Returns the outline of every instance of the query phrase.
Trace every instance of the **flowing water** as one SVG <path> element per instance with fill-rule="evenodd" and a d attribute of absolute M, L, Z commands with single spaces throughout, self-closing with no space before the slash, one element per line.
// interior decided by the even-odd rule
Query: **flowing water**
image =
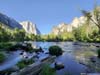
<path fill-rule="evenodd" d="M 84 54 L 84 52 L 92 53 L 91 52 L 94 54 L 95 54 L 96 47 L 88 46 L 74 45 L 74 43 L 72 42 L 37 42 L 39 43 L 35 42 L 32 44 L 35 46 L 36 44 L 37 47 L 41 47 L 40 46 L 46 50 L 48 50 L 49 47 L 53 45 L 57 45 L 61 47 L 65 52 L 64 51 L 63 55 L 60 56 L 55 59 L 56 62 L 60 62 L 64 64 L 65 67 L 63 69 L 59 70 L 56 71 L 56 74 L 59 75 L 80 75 L 81 73 L 85 73 L 89 72 L 89 70 L 86 66 L 81 64 L 76 60 L 76 56 L 82 57 L 81 56 L 80 54 Z M 55 63 L 51 64 L 54 65 L 54 64 Z"/>
<path fill-rule="evenodd" d="M 64 51 L 64 53 L 60 56 L 55 59 L 55 61 L 63 63 L 65 67 L 63 69 L 59 70 L 56 71 L 56 74 L 59 75 L 80 75 L 82 73 L 86 73 L 87 71 L 87 67 L 85 65 L 79 64 L 77 60 L 75 59 L 77 55 L 82 54 L 82 53 L 87 51 L 92 52 L 96 50 L 96 48 L 95 47 L 85 46 L 76 45 L 72 42 L 31 42 L 33 47 L 38 48 L 36 47 L 41 47 L 46 51 L 48 51 L 48 48 L 53 45 L 57 45 L 61 47 Z M 17 55 L 16 55 L 14 60 L 13 58 L 11 62 L 8 62 L 9 64 L 4 65 L 4 68 L 3 65 L 0 65 L 0 70 L 3 69 L 8 68 L 6 67 L 14 66 L 17 62 L 18 64 L 19 60 L 23 59 Z"/>

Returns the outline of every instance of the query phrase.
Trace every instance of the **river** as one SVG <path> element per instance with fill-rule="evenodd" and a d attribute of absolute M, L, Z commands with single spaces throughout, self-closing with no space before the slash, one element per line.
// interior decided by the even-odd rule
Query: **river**
<path fill-rule="evenodd" d="M 60 56 L 55 59 L 55 61 L 63 63 L 65 67 L 63 69 L 59 70 L 56 71 L 56 74 L 59 75 L 68 75 L 66 74 L 71 75 L 80 75 L 82 73 L 86 73 L 88 68 L 84 65 L 80 64 L 76 59 L 76 57 L 78 54 L 82 54 L 82 53 L 87 51 L 90 52 L 94 52 L 95 54 L 96 47 L 86 46 L 75 45 L 73 42 L 30 42 L 35 49 L 36 46 L 36 48 L 41 46 L 45 52 L 46 51 L 47 51 L 49 47 L 53 45 L 57 45 L 61 47 L 63 49 L 64 53 Z M 14 65 L 20 61 L 18 60 L 22 60 L 21 59 L 18 55 L 14 58 L 16 59 L 13 59 L 8 62 L 9 63 L 7 66 L 7 64 L 3 67 L 1 64 L 0 66 L 1 68 L 0 69 L 6 69 L 4 67 L 6 67 L 14 66 Z"/>
<path fill-rule="evenodd" d="M 83 54 L 85 53 L 83 52 L 87 52 L 94 53 L 94 55 L 97 48 L 93 46 L 84 46 L 76 45 L 72 42 L 37 42 L 39 43 L 35 42 L 34 41 L 33 46 L 34 44 L 38 47 L 41 46 L 43 48 L 48 50 L 49 47 L 53 45 L 57 45 L 61 47 L 63 50 L 64 51 L 66 52 L 62 53 L 64 54 L 60 56 L 55 59 L 55 61 L 63 63 L 65 67 L 63 68 L 65 69 L 57 70 L 56 73 L 58 75 L 80 75 L 82 73 L 92 72 L 90 71 L 89 70 L 85 65 L 81 64 L 76 60 L 76 55 L 77 57 L 80 53 Z M 84 45 L 86 44 L 84 43 L 83 43 Z M 51 64 L 54 65 L 54 64 L 55 63 Z M 81 58 L 81 55 L 80 56 Z"/>

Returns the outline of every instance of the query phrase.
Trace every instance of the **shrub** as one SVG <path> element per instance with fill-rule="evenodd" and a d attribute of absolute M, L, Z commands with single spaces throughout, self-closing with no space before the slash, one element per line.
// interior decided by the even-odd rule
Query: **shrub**
<path fill-rule="evenodd" d="M 13 44 L 9 43 L 5 42 L 7 43 L 0 43 L 0 49 L 7 49 L 11 47 L 12 45 Z"/>
<path fill-rule="evenodd" d="M 18 63 L 17 66 L 21 69 L 27 66 L 28 65 L 33 64 L 35 62 L 31 59 L 27 60 L 23 60 Z"/>
<path fill-rule="evenodd" d="M 33 51 L 37 53 L 38 52 L 44 52 L 42 48 L 41 47 L 39 48 L 34 48 Z"/>
<path fill-rule="evenodd" d="M 43 67 L 41 72 L 40 75 L 55 75 L 55 69 L 53 69 L 48 65 L 44 65 L 44 67 Z"/>
<path fill-rule="evenodd" d="M 100 49 L 97 50 L 98 56 L 99 59 L 100 57 Z"/>
<path fill-rule="evenodd" d="M 0 63 L 2 63 L 5 59 L 5 55 L 2 53 L 0 53 Z"/>
<path fill-rule="evenodd" d="M 9 51 L 12 51 L 21 49 L 26 51 L 30 51 L 30 53 L 33 49 L 31 45 L 32 44 L 25 43 L 25 46 L 21 44 L 17 44 L 9 48 Z"/>
<path fill-rule="evenodd" d="M 7 50 L 12 51 L 13 51 L 24 48 L 21 44 L 15 44 L 17 45 L 12 46 Z"/>
<path fill-rule="evenodd" d="M 30 52 L 30 50 L 33 50 L 32 45 L 33 44 L 27 43 L 26 42 L 26 46 Z"/>
<path fill-rule="evenodd" d="M 49 54 L 58 56 L 63 54 L 61 53 L 63 52 L 61 48 L 58 46 L 53 46 L 49 47 Z"/>

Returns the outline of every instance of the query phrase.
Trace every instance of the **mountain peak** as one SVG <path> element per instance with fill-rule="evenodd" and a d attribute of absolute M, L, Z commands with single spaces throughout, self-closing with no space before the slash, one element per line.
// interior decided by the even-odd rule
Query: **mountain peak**
<path fill-rule="evenodd" d="M 56 35 L 60 34 L 64 32 L 71 32 L 73 30 L 73 26 L 75 28 L 77 28 L 83 24 L 84 24 L 86 20 L 87 19 L 83 16 L 79 17 L 80 18 L 77 17 L 76 16 L 70 24 L 67 24 L 63 22 L 58 25 L 54 27 L 53 26 L 52 33 Z"/>
<path fill-rule="evenodd" d="M 21 29 L 22 27 L 18 22 L 11 18 L 1 13 L 0 14 L 0 22 L 10 27 L 11 28 L 17 28 Z"/>
<path fill-rule="evenodd" d="M 72 30 L 72 26 L 67 24 L 63 22 L 64 23 L 61 23 L 57 26 L 53 27 L 52 32 L 52 33 L 56 35 L 60 34 L 64 32 L 71 32 Z"/>
<path fill-rule="evenodd" d="M 33 22 L 28 21 L 24 21 L 20 23 L 27 33 L 32 34 L 36 34 L 34 35 L 40 34 L 40 31 L 37 29 L 36 24 L 31 23 Z"/>

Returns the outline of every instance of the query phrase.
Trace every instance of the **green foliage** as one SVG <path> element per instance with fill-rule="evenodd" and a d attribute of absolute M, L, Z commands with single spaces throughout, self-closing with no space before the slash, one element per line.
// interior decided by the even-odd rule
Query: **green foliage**
<path fill-rule="evenodd" d="M 28 43 L 26 43 L 26 49 L 24 50 L 29 51 L 31 51 L 29 52 L 33 51 L 32 44 Z"/>
<path fill-rule="evenodd" d="M 17 29 L 19 28 L 12 29 L 6 26 L 5 24 L 1 23 L 0 24 L 0 42 L 4 42 L 13 41 L 19 41 L 17 42 L 22 41 L 30 41 L 28 40 L 37 41 L 41 41 L 41 36 L 39 35 L 30 34 L 26 33 L 24 29 Z"/>
<path fill-rule="evenodd" d="M 98 56 L 99 59 L 100 57 L 100 49 L 97 50 Z"/>
<path fill-rule="evenodd" d="M 23 60 L 18 63 L 17 66 L 21 69 L 29 65 L 34 63 L 34 60 L 30 59 L 28 60 Z"/>
<path fill-rule="evenodd" d="M 41 35 L 42 37 L 41 36 L 42 41 L 50 41 L 48 42 L 53 41 L 57 42 L 62 41 L 74 41 L 75 39 L 73 33 L 69 32 L 66 32 L 62 33 L 58 35 L 53 34 L 45 35 Z"/>
<path fill-rule="evenodd" d="M 63 54 L 61 53 L 63 52 L 61 48 L 58 46 L 53 46 L 49 47 L 49 54 L 58 56 Z"/>
<path fill-rule="evenodd" d="M 1 22 L 0 24 L 0 42 L 3 42 L 1 41 L 5 42 L 9 40 L 10 36 L 11 35 L 7 32 L 9 32 L 8 28 L 4 27 L 4 26 Z"/>
<path fill-rule="evenodd" d="M 2 63 L 5 59 L 5 55 L 4 54 L 0 52 L 0 63 Z"/>
<path fill-rule="evenodd" d="M 87 19 L 87 22 L 88 20 L 90 24 L 90 21 L 95 25 L 97 26 L 99 30 L 99 35 L 100 33 L 100 7 L 98 6 L 96 5 L 98 4 L 94 5 L 94 9 L 93 9 L 92 13 L 88 11 L 84 10 L 81 10 L 83 14 Z"/>
<path fill-rule="evenodd" d="M 10 35 L 12 35 L 12 39 L 18 41 L 24 41 L 25 39 L 25 31 L 22 29 L 15 28 L 12 34 Z"/>
<path fill-rule="evenodd" d="M 50 66 L 48 65 L 44 65 L 44 67 L 43 67 L 41 72 L 40 75 L 55 75 L 55 69 L 50 68 Z"/>
<path fill-rule="evenodd" d="M 60 35 L 62 40 L 63 41 L 74 41 L 75 40 L 74 36 L 72 32 L 65 32 Z"/>
<path fill-rule="evenodd" d="M 4 23 L 0 23 L 0 42 L 4 42 L 13 41 L 24 41 L 26 36 L 25 33 L 26 32 L 22 29 L 14 28 L 16 29 L 11 29 L 3 24 Z"/>
<path fill-rule="evenodd" d="M 8 42 L 4 43 L 6 42 L 2 42 L 1 44 L 0 42 L 0 49 L 9 49 L 12 45 L 13 47 L 13 44 Z"/>
<path fill-rule="evenodd" d="M 17 44 L 12 46 L 8 48 L 9 51 L 13 51 L 21 49 L 26 51 L 31 52 L 33 51 L 33 49 L 30 43 L 25 43 L 24 45 L 20 44 Z"/>
<path fill-rule="evenodd" d="M 81 26 L 75 30 L 74 31 L 74 35 L 76 38 L 76 40 L 83 41 L 85 42 L 88 38 L 87 32 L 86 31 L 86 27 L 85 26 Z"/>

